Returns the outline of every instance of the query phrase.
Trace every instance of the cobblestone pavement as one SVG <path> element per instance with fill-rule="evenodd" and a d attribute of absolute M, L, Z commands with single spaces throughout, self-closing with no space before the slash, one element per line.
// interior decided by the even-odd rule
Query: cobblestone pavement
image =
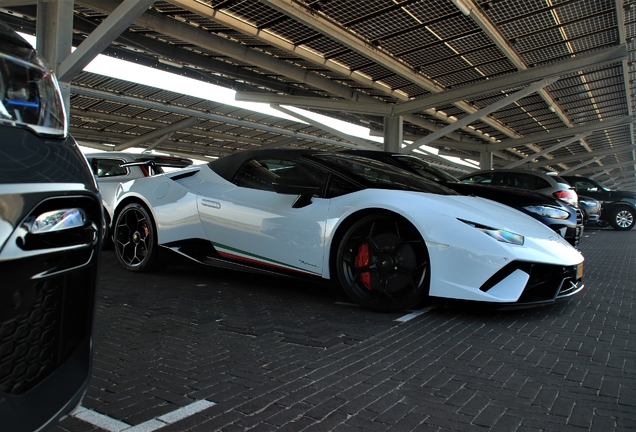
<path fill-rule="evenodd" d="M 223 270 L 173 266 L 151 275 L 132 274 L 120 268 L 112 251 L 104 252 L 95 328 L 93 378 L 82 406 L 117 422 L 120 431 L 129 425 L 144 431 L 161 416 L 204 399 L 216 405 L 163 426 L 160 431 L 473 431 L 621 431 L 636 430 L 636 327 L 631 323 L 636 287 L 636 230 L 621 233 L 610 229 L 587 229 L 580 247 L 585 256 L 585 291 L 564 303 L 529 310 L 497 311 L 430 304 L 424 313 L 408 321 L 395 321 L 405 314 L 378 314 L 354 306 L 335 288 L 288 279 L 264 277 Z M 54 432 L 102 430 L 71 416 L 54 428 Z"/>

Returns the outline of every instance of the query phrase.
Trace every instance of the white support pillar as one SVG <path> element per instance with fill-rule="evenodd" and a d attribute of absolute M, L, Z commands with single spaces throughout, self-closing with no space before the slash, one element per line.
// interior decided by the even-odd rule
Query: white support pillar
<path fill-rule="evenodd" d="M 74 0 L 37 0 L 37 17 L 36 32 L 37 44 L 36 48 L 39 53 L 47 62 L 50 68 L 57 74 L 59 66 L 71 53 L 73 29 L 73 16 Z M 59 82 L 63 97 L 68 119 L 70 117 L 70 82 Z"/>
<path fill-rule="evenodd" d="M 384 119 L 384 144 L 383 149 L 390 152 L 399 153 L 401 152 L 401 145 L 403 141 L 403 118 L 400 116 L 386 116 Z"/>

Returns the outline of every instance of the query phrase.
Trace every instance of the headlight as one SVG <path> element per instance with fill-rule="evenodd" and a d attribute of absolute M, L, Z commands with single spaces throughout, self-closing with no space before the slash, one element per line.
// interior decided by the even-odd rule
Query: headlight
<path fill-rule="evenodd" d="M 534 205 L 529 206 L 524 206 L 523 208 L 528 211 L 543 217 L 553 218 L 554 219 L 568 219 L 571 215 L 566 211 L 555 207 L 544 205 L 545 206 Z"/>
<path fill-rule="evenodd" d="M 494 228 L 486 226 L 466 220 L 457 219 L 477 229 L 498 241 L 511 244 L 518 245 L 524 245 L 524 236 L 504 230 Z"/>
<path fill-rule="evenodd" d="M 29 232 L 36 234 L 48 232 L 60 231 L 84 226 L 86 224 L 87 218 L 83 210 L 75 208 L 51 211 L 41 214 L 34 220 L 29 229 Z"/>
<path fill-rule="evenodd" d="M 66 115 L 61 93 L 56 79 L 42 60 L 32 49 L 20 46 L 9 45 L 6 52 L 0 52 L 0 122 L 13 124 L 24 125 L 40 135 L 65 137 L 67 133 Z"/>

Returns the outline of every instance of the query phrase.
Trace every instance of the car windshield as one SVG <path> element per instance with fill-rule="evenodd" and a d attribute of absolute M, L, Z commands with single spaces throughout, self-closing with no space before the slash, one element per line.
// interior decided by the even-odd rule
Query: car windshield
<path fill-rule="evenodd" d="M 371 188 L 388 189 L 425 192 L 446 195 L 457 195 L 457 193 L 445 187 L 402 169 L 385 163 L 362 157 L 345 154 L 316 154 L 314 157 L 323 161 L 341 172 L 346 173 L 361 183 Z"/>

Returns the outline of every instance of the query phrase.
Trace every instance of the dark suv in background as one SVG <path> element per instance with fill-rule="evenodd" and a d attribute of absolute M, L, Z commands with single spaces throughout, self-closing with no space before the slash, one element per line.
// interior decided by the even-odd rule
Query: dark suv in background
<path fill-rule="evenodd" d="M 629 230 L 633 228 L 636 222 L 636 192 L 611 190 L 598 181 L 587 177 L 573 176 L 562 176 L 562 178 L 569 182 L 579 194 L 591 197 L 601 202 L 601 219 L 617 230 Z"/>
<path fill-rule="evenodd" d="M 0 278 L 0 424 L 1 432 L 29 432 L 47 429 L 76 408 L 85 394 L 91 374 L 92 329 L 103 223 L 102 205 L 95 180 L 84 157 L 72 137 L 67 134 L 67 123 L 61 94 L 54 76 L 28 43 L 0 21 Z"/>

